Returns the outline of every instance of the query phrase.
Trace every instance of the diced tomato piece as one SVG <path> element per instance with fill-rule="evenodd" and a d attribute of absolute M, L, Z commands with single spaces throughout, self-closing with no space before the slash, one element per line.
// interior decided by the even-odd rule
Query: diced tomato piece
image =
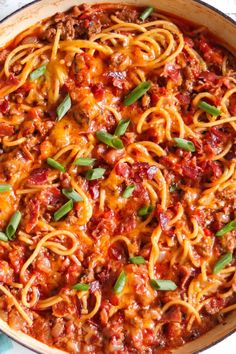
<path fill-rule="evenodd" d="M 154 106 L 156 106 L 157 103 L 160 98 L 166 94 L 166 88 L 164 87 L 160 87 L 156 84 L 153 84 L 149 92 L 151 99 L 151 104 Z"/>
<path fill-rule="evenodd" d="M 20 81 L 14 76 L 15 75 L 11 73 L 7 79 L 6 80 L 6 84 L 9 85 L 15 85 L 19 84 Z"/>
<path fill-rule="evenodd" d="M 93 200 L 95 200 L 99 198 L 100 192 L 100 183 L 96 181 L 91 181 L 89 184 L 89 192 Z"/>
<path fill-rule="evenodd" d="M 17 91 L 17 93 L 28 93 L 32 87 L 32 84 L 30 82 L 26 82 L 25 84 L 20 87 Z"/>
<path fill-rule="evenodd" d="M 13 267 L 15 272 L 18 273 L 19 273 L 25 261 L 25 250 L 23 247 L 19 246 L 18 248 L 13 250 L 14 251 L 9 252 L 9 256 L 8 254 L 11 263 Z"/>
<path fill-rule="evenodd" d="M 121 243 L 116 242 L 109 247 L 108 252 L 109 257 L 115 260 L 123 261 L 126 260 L 126 256 L 127 257 L 124 244 L 120 242 Z"/>
<path fill-rule="evenodd" d="M 101 100 L 102 100 L 105 93 L 105 91 L 102 84 L 101 83 L 99 84 L 93 85 L 91 88 L 91 90 L 94 95 L 96 99 Z"/>
<path fill-rule="evenodd" d="M 204 230 L 203 230 L 205 235 L 208 236 L 213 236 L 214 234 L 210 229 L 204 228 Z"/>
<path fill-rule="evenodd" d="M 143 178 L 150 180 L 152 180 L 156 174 L 157 172 L 157 167 L 153 165 L 154 166 L 152 166 L 145 162 L 135 162 L 132 166 L 133 177 L 136 182 L 140 182 L 144 179 Z"/>
<path fill-rule="evenodd" d="M 179 101 L 181 105 L 186 106 L 190 104 L 191 100 L 190 94 L 186 92 L 187 93 L 178 93 L 176 96 L 176 97 Z"/>
<path fill-rule="evenodd" d="M 55 187 L 50 187 L 52 188 L 48 188 L 42 191 L 40 195 L 40 201 L 41 201 L 43 205 L 47 206 L 51 205 L 54 206 L 63 200 L 62 195 L 59 189 Z"/>
<path fill-rule="evenodd" d="M 207 38 L 202 37 L 199 41 L 199 47 L 203 54 L 204 59 L 208 62 L 212 64 L 212 63 L 220 65 L 223 63 L 223 56 L 221 53 L 220 49 L 214 47 L 205 39 Z"/>
<path fill-rule="evenodd" d="M 164 314 L 162 318 L 162 321 L 169 323 L 170 322 L 176 322 L 181 323 L 182 321 L 182 313 L 179 306 L 173 306 L 165 313 Z"/>
<path fill-rule="evenodd" d="M 223 172 L 219 162 L 215 161 L 203 161 L 200 165 L 201 168 L 203 172 L 204 179 L 209 179 L 213 181 L 217 179 L 221 176 Z"/>
<path fill-rule="evenodd" d="M 131 232 L 136 227 L 137 223 L 137 217 L 135 213 L 134 212 L 132 213 L 129 212 L 121 216 L 121 220 L 116 229 L 116 233 L 119 234 L 125 234 Z"/>
<path fill-rule="evenodd" d="M 214 72 L 209 71 L 206 71 L 202 72 L 199 76 L 199 77 L 204 79 L 207 83 L 209 82 L 214 84 L 217 83 L 217 82 L 219 78 Z"/>
<path fill-rule="evenodd" d="M 189 178 L 193 180 L 197 179 L 197 178 L 199 175 L 200 170 L 198 166 L 191 165 L 187 165 L 187 164 L 183 166 L 182 167 L 182 175 L 185 177 Z"/>
<path fill-rule="evenodd" d="M 48 172 L 49 172 L 48 168 L 37 168 L 39 169 L 34 169 L 31 173 L 28 179 L 28 183 L 30 184 L 34 184 L 38 185 L 46 183 L 48 179 Z"/>
<path fill-rule="evenodd" d="M 164 74 L 163 76 L 167 78 L 170 78 L 172 81 L 177 82 L 179 81 L 181 77 L 180 74 L 180 70 L 178 66 L 176 64 L 172 63 L 166 63 L 164 69 Z"/>
<path fill-rule="evenodd" d="M 0 103 L 0 110 L 3 114 L 7 114 L 5 113 L 9 112 L 10 108 L 10 105 L 8 100 L 4 99 L 5 100 L 1 100 Z"/>
<path fill-rule="evenodd" d="M 114 306 L 118 306 L 119 304 L 119 299 L 116 294 L 112 293 L 111 292 L 110 299 L 109 297 L 110 303 Z"/>
<path fill-rule="evenodd" d="M 128 164 L 129 163 L 124 163 L 120 162 L 122 163 L 118 163 L 115 168 L 116 174 L 127 179 L 128 178 L 130 177 L 132 173 L 132 169 L 131 168 Z"/>
<path fill-rule="evenodd" d="M 14 126 L 10 125 L 6 123 L 0 123 L 0 137 L 11 136 L 14 134 Z"/>
<path fill-rule="evenodd" d="M 11 284 L 13 281 L 13 276 L 14 272 L 13 270 L 8 263 L 8 262 L 1 260 L 0 261 L 0 282 L 2 282 L 7 284 Z"/>
<path fill-rule="evenodd" d="M 193 115 L 189 114 L 188 114 L 184 116 L 183 117 L 184 123 L 187 125 L 189 125 L 193 123 Z"/>
<path fill-rule="evenodd" d="M 38 119 L 40 117 L 38 109 L 34 108 L 31 108 L 28 113 L 29 117 L 29 118 L 34 119 Z"/>
<path fill-rule="evenodd" d="M 108 234 L 111 236 L 114 232 L 116 227 L 116 217 L 114 211 L 110 210 L 106 210 L 108 211 L 103 212 L 97 216 L 92 218 L 90 224 L 89 222 L 88 227 L 91 232 L 92 237 L 96 239 L 103 235 Z"/>
<path fill-rule="evenodd" d="M 37 224 L 40 212 L 40 203 L 38 199 L 37 198 L 33 198 L 31 199 L 30 199 L 26 206 L 25 229 L 28 234 Z"/>
<path fill-rule="evenodd" d="M 73 264 L 69 266 L 66 273 L 66 280 L 67 284 L 71 285 L 75 284 L 78 280 L 81 273 L 82 268 L 78 265 L 77 264 Z"/>

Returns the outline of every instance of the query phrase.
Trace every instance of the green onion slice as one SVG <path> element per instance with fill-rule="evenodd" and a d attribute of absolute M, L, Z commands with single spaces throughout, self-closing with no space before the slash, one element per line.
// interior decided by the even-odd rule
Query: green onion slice
<path fill-rule="evenodd" d="M 153 207 L 154 206 L 151 205 L 143 207 L 138 210 L 138 216 L 142 217 L 146 217 L 148 215 L 153 211 Z"/>
<path fill-rule="evenodd" d="M 234 220 L 232 221 L 226 225 L 216 233 L 216 236 L 222 236 L 227 233 L 235 229 L 236 227 L 236 220 Z"/>
<path fill-rule="evenodd" d="M 169 192 L 172 193 L 176 191 L 177 189 L 178 191 L 178 185 L 174 183 L 172 184 L 171 185 L 169 189 Z"/>
<path fill-rule="evenodd" d="M 68 188 L 70 189 L 62 189 L 62 193 L 69 199 L 73 200 L 74 202 L 78 202 L 83 201 L 83 198 L 72 188 Z"/>
<path fill-rule="evenodd" d="M 77 166 L 89 166 L 93 164 L 96 160 L 95 158 L 79 158 L 75 160 L 73 164 Z"/>
<path fill-rule="evenodd" d="M 20 211 L 17 210 L 12 216 L 8 225 L 7 226 L 6 230 L 6 234 L 8 238 L 8 239 L 12 240 L 15 233 L 20 223 L 21 219 L 22 216 Z"/>
<path fill-rule="evenodd" d="M 141 256 L 137 256 L 133 257 L 130 257 L 129 260 L 131 263 L 136 264 L 145 264 L 145 259 Z"/>
<path fill-rule="evenodd" d="M 119 276 L 113 288 L 115 293 L 118 294 L 122 292 L 125 286 L 126 282 L 126 273 L 123 271 L 122 271 Z"/>
<path fill-rule="evenodd" d="M 114 135 L 116 136 L 120 136 L 124 135 L 130 123 L 130 121 L 128 118 L 127 120 L 121 119 L 118 124 L 115 131 Z"/>
<path fill-rule="evenodd" d="M 30 77 L 30 81 L 33 81 L 38 78 L 44 75 L 46 71 L 46 64 L 43 65 L 36 69 L 32 72 L 31 71 Z"/>
<path fill-rule="evenodd" d="M 129 185 L 131 186 L 127 186 L 122 195 L 123 198 L 127 199 L 132 195 L 134 190 L 135 190 L 136 186 L 134 185 Z"/>
<path fill-rule="evenodd" d="M 12 188 L 13 187 L 9 184 L 0 184 L 0 193 L 3 193 L 11 190 Z"/>
<path fill-rule="evenodd" d="M 47 158 L 47 164 L 54 168 L 55 169 L 56 169 L 62 172 L 65 172 L 65 167 L 61 164 L 55 160 L 51 158 Z"/>
<path fill-rule="evenodd" d="M 57 121 L 60 121 L 65 115 L 69 110 L 71 107 L 71 99 L 69 94 L 67 94 L 63 101 L 61 103 L 57 108 Z"/>
<path fill-rule="evenodd" d="M 140 19 L 144 21 L 145 20 L 150 16 L 154 9 L 153 7 L 147 7 L 142 13 L 140 16 Z"/>
<path fill-rule="evenodd" d="M 73 209 L 73 200 L 70 199 L 67 203 L 66 203 L 58 210 L 54 213 L 54 220 L 57 221 L 59 220 L 67 214 Z"/>
<path fill-rule="evenodd" d="M 72 287 L 72 288 L 79 291 L 86 291 L 90 289 L 90 285 L 88 284 L 82 283 L 78 283 L 76 284 Z"/>
<path fill-rule="evenodd" d="M 122 140 L 121 140 L 117 137 L 110 134 L 104 131 L 97 131 L 96 134 L 97 139 L 107 145 L 113 148 L 118 149 L 122 149 L 124 146 Z"/>
<path fill-rule="evenodd" d="M 192 152 L 195 152 L 195 146 L 192 142 L 185 139 L 179 138 L 173 138 L 174 141 L 176 146 L 184 150 Z"/>
<path fill-rule="evenodd" d="M 216 117 L 220 115 L 221 113 L 221 112 L 218 108 L 207 103 L 203 101 L 199 101 L 198 105 L 198 109 L 199 108 L 208 113 Z"/>
<path fill-rule="evenodd" d="M 177 285 L 172 281 L 171 280 L 167 280 L 151 279 L 150 282 L 151 286 L 156 290 L 161 291 L 173 291 L 177 289 Z"/>
<path fill-rule="evenodd" d="M 96 168 L 94 169 L 88 170 L 85 175 L 86 179 L 89 180 L 94 180 L 102 178 L 106 170 L 103 168 Z"/>
<path fill-rule="evenodd" d="M 151 84 L 149 81 L 145 81 L 140 84 L 125 97 L 124 101 L 124 105 L 127 106 L 128 106 L 134 103 L 139 99 L 151 88 Z"/>
<path fill-rule="evenodd" d="M 228 253 L 224 255 L 215 263 L 215 264 L 213 268 L 213 274 L 217 274 L 218 273 L 227 265 L 232 261 L 233 257 L 232 253 Z"/>
<path fill-rule="evenodd" d="M 9 240 L 6 234 L 2 232 L 0 232 L 0 241 L 4 241 L 5 242 L 9 241 Z"/>

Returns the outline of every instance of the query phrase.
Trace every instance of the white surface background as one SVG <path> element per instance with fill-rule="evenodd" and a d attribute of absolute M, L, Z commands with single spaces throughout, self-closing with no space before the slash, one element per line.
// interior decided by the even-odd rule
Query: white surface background
<path fill-rule="evenodd" d="M 236 353 L 236 333 L 229 337 L 229 338 L 210 349 L 205 351 L 204 354 L 231 354 Z M 28 0 L 0 0 L 0 19 L 4 18 L 18 8 L 19 8 L 26 4 L 32 2 Z M 236 0 L 205 0 L 205 2 L 214 6 L 233 17 L 236 19 Z M 13 345 L 13 349 L 7 352 L 6 354 L 33 354 L 32 352 L 14 343 Z M 0 347 L 0 354 L 2 354 L 1 349 Z M 103 0 L 98 0 L 101 2 Z M 83 1 L 86 2 L 86 0 Z"/>

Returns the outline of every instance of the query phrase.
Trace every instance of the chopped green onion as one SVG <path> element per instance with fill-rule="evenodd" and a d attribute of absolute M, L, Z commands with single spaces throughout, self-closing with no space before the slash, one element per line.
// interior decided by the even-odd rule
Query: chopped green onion
<path fill-rule="evenodd" d="M 68 188 L 70 189 L 62 189 L 62 193 L 69 199 L 73 200 L 74 202 L 78 202 L 83 201 L 83 198 L 72 188 Z"/>
<path fill-rule="evenodd" d="M 89 180 L 94 180 L 102 178 L 106 170 L 103 168 L 96 168 L 94 169 L 88 170 L 85 175 L 86 179 Z"/>
<path fill-rule="evenodd" d="M 213 268 L 213 274 L 217 274 L 218 273 L 227 265 L 232 261 L 233 257 L 232 253 L 228 253 L 224 255 L 215 263 L 215 264 Z"/>
<path fill-rule="evenodd" d="M 7 241 L 9 240 L 5 233 L 1 232 L 0 233 L 0 241 L 8 242 Z"/>
<path fill-rule="evenodd" d="M 126 282 L 126 273 L 123 271 L 122 271 L 119 276 L 113 288 L 115 293 L 117 294 L 121 293 L 125 286 Z"/>
<path fill-rule="evenodd" d="M 21 219 L 21 212 L 17 210 L 13 215 L 11 218 L 9 223 L 6 229 L 6 234 L 8 238 L 8 239 L 12 240 L 15 233 L 20 223 Z"/>
<path fill-rule="evenodd" d="M 63 101 L 61 103 L 57 108 L 57 121 L 60 121 L 65 115 L 69 110 L 71 107 L 71 99 L 69 95 L 70 94 L 67 94 Z"/>
<path fill-rule="evenodd" d="M 0 184 L 0 193 L 3 193 L 11 190 L 12 188 L 13 187 L 9 184 Z"/>
<path fill-rule="evenodd" d="M 79 291 L 86 291 L 90 289 L 90 285 L 89 284 L 79 283 L 77 284 L 75 284 L 72 288 Z"/>
<path fill-rule="evenodd" d="M 132 185 L 128 186 L 127 186 L 122 195 L 123 198 L 127 199 L 132 195 L 134 190 L 135 190 L 136 186 Z"/>
<path fill-rule="evenodd" d="M 171 280 L 167 280 L 151 279 L 150 282 L 151 286 L 156 290 L 161 291 L 173 291 L 177 289 L 177 285 L 172 281 Z"/>
<path fill-rule="evenodd" d="M 59 220 L 67 214 L 73 209 L 73 200 L 70 199 L 67 203 L 66 203 L 58 210 L 54 213 L 54 220 L 57 221 Z"/>
<path fill-rule="evenodd" d="M 198 109 L 199 108 L 208 113 L 216 117 L 220 115 L 221 113 L 221 112 L 218 108 L 207 103 L 203 101 L 199 101 L 198 105 Z"/>
<path fill-rule="evenodd" d="M 145 81 L 140 84 L 125 97 L 124 101 L 124 105 L 127 106 L 128 106 L 134 103 L 139 99 L 151 88 L 151 84 L 149 81 Z"/>
<path fill-rule="evenodd" d="M 174 141 L 176 146 L 182 149 L 187 151 L 194 152 L 195 150 L 195 146 L 192 142 L 185 139 L 179 138 L 173 138 Z"/>
<path fill-rule="evenodd" d="M 130 123 L 130 121 L 128 118 L 127 120 L 121 119 L 118 124 L 115 131 L 114 135 L 116 136 L 120 136 L 124 135 Z"/>
<path fill-rule="evenodd" d="M 154 206 L 151 205 L 143 207 L 138 210 L 138 216 L 142 217 L 146 217 L 148 215 L 153 211 L 153 207 Z"/>
<path fill-rule="evenodd" d="M 46 64 L 43 65 L 32 72 L 31 71 L 30 77 L 30 81 L 33 81 L 38 78 L 44 75 L 46 71 Z"/>
<path fill-rule="evenodd" d="M 178 185 L 174 183 L 170 186 L 169 191 L 171 193 L 172 193 L 176 191 L 177 189 L 178 191 Z"/>
<path fill-rule="evenodd" d="M 140 16 L 140 19 L 144 21 L 145 20 L 150 16 L 154 9 L 153 7 L 147 7 L 142 13 Z"/>
<path fill-rule="evenodd" d="M 235 229 L 236 227 L 236 220 L 234 220 L 232 221 L 226 225 L 216 233 L 216 236 L 222 236 L 227 233 Z"/>
<path fill-rule="evenodd" d="M 73 164 L 77 166 L 89 166 L 93 164 L 96 160 L 95 158 L 79 158 L 75 160 Z"/>
<path fill-rule="evenodd" d="M 110 134 L 104 131 L 97 131 L 96 134 L 97 139 L 107 145 L 113 148 L 118 149 L 122 149 L 124 146 L 122 140 L 121 140 L 117 137 Z"/>
<path fill-rule="evenodd" d="M 137 256 L 133 257 L 130 257 L 129 260 L 131 263 L 136 264 L 145 264 L 145 259 L 141 256 Z"/>
<path fill-rule="evenodd" d="M 47 158 L 47 164 L 54 168 L 55 169 L 56 169 L 62 172 L 65 172 L 65 167 L 61 164 L 55 160 L 51 158 Z"/>

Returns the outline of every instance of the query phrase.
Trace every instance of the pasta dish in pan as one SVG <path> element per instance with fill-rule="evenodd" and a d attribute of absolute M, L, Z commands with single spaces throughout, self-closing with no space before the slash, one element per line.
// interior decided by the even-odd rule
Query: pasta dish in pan
<path fill-rule="evenodd" d="M 142 8 L 125 5 L 101 4 L 92 6 L 84 5 L 56 15 L 32 26 L 0 50 L 0 317 L 11 326 L 49 345 L 71 353 L 165 353 L 198 337 L 222 321 L 229 312 L 236 309 L 236 210 L 236 58 L 203 28 L 159 12 L 152 8 Z"/>

